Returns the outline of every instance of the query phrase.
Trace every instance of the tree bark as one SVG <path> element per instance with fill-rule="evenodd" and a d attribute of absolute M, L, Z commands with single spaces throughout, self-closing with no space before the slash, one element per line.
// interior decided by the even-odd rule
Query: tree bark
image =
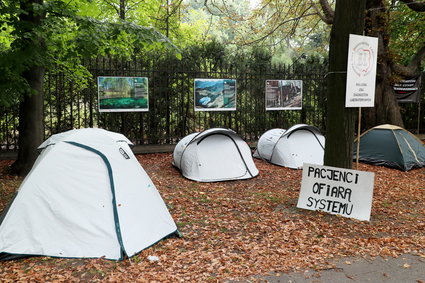
<path fill-rule="evenodd" d="M 363 34 L 364 26 L 366 0 L 337 0 L 331 33 L 329 57 L 329 71 L 327 77 L 327 83 L 328 87 L 327 96 L 327 118 L 326 141 L 324 161 L 324 165 L 351 169 L 353 161 L 353 145 L 355 126 L 356 108 L 345 108 L 346 76 L 348 54 L 349 34 Z"/>
<path fill-rule="evenodd" d="M 125 0 L 120 0 L 119 18 L 123 20 L 127 19 L 126 18 L 126 4 Z"/>
<path fill-rule="evenodd" d="M 382 124 L 391 124 L 404 127 L 403 122 L 398 103 L 395 96 L 394 97 L 392 87 L 395 82 L 393 78 L 393 70 L 392 66 L 393 62 L 388 48 L 389 42 L 388 26 L 389 20 L 387 8 L 384 0 L 367 0 L 367 7 L 368 10 L 366 20 L 366 35 L 376 37 L 378 38 L 378 60 L 375 95 L 375 107 L 365 109 L 365 128 L 367 129 Z"/>
<path fill-rule="evenodd" d="M 320 18 L 327 24 L 333 24 L 334 16 L 334 12 L 331 7 L 327 0 L 319 0 L 319 2 L 323 11 L 324 15 Z"/>
<path fill-rule="evenodd" d="M 12 168 L 13 173 L 24 176 L 29 172 L 38 156 L 37 148 L 43 141 L 44 137 L 43 108 L 44 110 L 43 81 L 45 72 L 44 67 L 33 67 L 22 75 L 28 82 L 35 93 L 26 95 L 20 104 L 19 109 L 19 130 L 18 147 L 19 147 L 17 160 L 13 163 Z"/>
<path fill-rule="evenodd" d="M 25 176 L 31 169 L 38 155 L 37 148 L 42 142 L 44 138 L 43 110 L 44 100 L 44 91 L 43 84 L 45 68 L 39 64 L 34 57 L 33 60 L 29 60 L 30 66 L 21 75 L 28 83 L 32 91 L 24 95 L 20 103 L 19 114 L 18 159 L 12 164 L 12 172 L 21 176 Z M 33 9 L 33 4 L 43 4 L 43 0 L 20 0 L 20 7 L 22 11 L 19 17 L 21 22 L 26 23 L 23 30 L 20 31 L 23 37 L 19 39 L 21 42 L 20 47 L 23 52 L 31 54 L 30 50 L 36 49 L 36 56 L 40 56 L 44 51 L 43 38 L 28 39 L 25 35 L 32 32 L 37 26 L 41 25 L 41 21 L 46 16 L 43 14 L 35 13 Z"/>

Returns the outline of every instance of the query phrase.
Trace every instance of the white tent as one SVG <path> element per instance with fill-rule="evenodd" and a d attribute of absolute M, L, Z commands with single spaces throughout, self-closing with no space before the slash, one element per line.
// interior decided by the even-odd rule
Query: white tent
<path fill-rule="evenodd" d="M 23 182 L 15 198 L 0 220 L 0 258 L 7 259 L 28 255 L 40 255 L 71 258 L 94 258 L 101 257 L 118 260 L 126 256 L 132 256 L 167 236 L 177 232 L 177 228 L 160 195 L 154 185 L 133 154 L 129 146 L 131 142 L 123 135 L 100 129 L 80 129 L 54 135 L 40 146 L 41 153 L 32 169 Z"/>
<path fill-rule="evenodd" d="M 199 133 L 193 133 L 183 138 L 176 146 L 173 155 L 173 165 L 177 167 L 181 172 L 183 176 L 189 179 L 202 182 L 210 182 L 231 180 L 246 179 L 257 176 L 259 172 L 253 161 L 250 148 L 242 138 L 233 131 L 229 129 L 219 128 L 212 128 Z"/>
<path fill-rule="evenodd" d="M 264 133 L 260 138 L 258 142 L 256 151 L 254 153 L 254 157 L 261 158 L 271 163 L 278 165 L 296 169 L 302 168 L 304 162 L 312 164 L 323 165 L 325 138 L 316 127 L 304 124 L 297 124 L 287 130 L 283 129 L 272 129 Z"/>

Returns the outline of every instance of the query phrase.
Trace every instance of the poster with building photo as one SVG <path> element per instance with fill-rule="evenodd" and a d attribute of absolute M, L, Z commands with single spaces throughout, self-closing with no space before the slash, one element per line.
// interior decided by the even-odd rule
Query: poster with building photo
<path fill-rule="evenodd" d="M 144 77 L 121 77 L 103 76 L 98 78 L 98 87 L 99 109 L 100 112 L 125 112 L 144 111 L 148 111 L 149 102 L 148 99 L 148 78 Z"/>
<path fill-rule="evenodd" d="M 194 80 L 194 103 L 195 111 L 236 111 L 236 79 L 198 79 L 200 78 Z"/>
<path fill-rule="evenodd" d="M 302 109 L 302 80 L 266 80 L 265 92 L 266 96 L 266 110 L 298 110 Z"/>

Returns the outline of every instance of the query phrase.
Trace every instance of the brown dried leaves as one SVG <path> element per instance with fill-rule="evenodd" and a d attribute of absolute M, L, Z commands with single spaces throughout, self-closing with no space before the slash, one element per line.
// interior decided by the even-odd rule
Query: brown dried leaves
<path fill-rule="evenodd" d="M 260 173 L 258 177 L 249 180 L 213 183 L 198 183 L 185 179 L 171 164 L 171 154 L 150 154 L 137 157 L 159 190 L 184 238 L 168 238 L 128 260 L 116 262 L 100 259 L 65 259 L 33 258 L 2 263 L 0 267 L 0 278 L 4 278 L 6 282 L 27 281 L 82 281 L 194 282 L 218 281 L 246 277 L 256 274 L 265 274 L 312 268 L 327 268 L 329 259 L 344 256 L 397 256 L 402 253 L 425 254 L 425 209 L 423 205 L 425 198 L 425 168 L 404 172 L 387 168 L 360 164 L 360 170 L 376 172 L 371 222 L 363 222 L 318 212 L 296 209 L 301 180 L 301 171 L 280 167 L 256 160 Z M 7 178 L 2 178 L 0 210 L 4 208 L 6 199 L 20 182 L 8 182 Z M 159 261 L 148 261 L 149 256 L 157 256 Z"/>

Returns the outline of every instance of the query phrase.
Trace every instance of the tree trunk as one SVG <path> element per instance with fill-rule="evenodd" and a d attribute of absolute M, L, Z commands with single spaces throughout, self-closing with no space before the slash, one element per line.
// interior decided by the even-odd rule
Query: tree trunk
<path fill-rule="evenodd" d="M 19 133 L 18 146 L 19 148 L 17 160 L 12 164 L 12 172 L 21 176 L 25 176 L 31 169 L 38 155 L 37 148 L 43 141 L 44 137 L 43 108 L 44 100 L 43 91 L 44 67 L 33 67 L 23 75 L 35 93 L 26 95 L 20 104 L 19 111 Z"/>
<path fill-rule="evenodd" d="M 18 149 L 18 157 L 12 166 L 12 172 L 21 176 L 25 176 L 31 169 L 38 155 L 37 148 L 40 145 L 44 138 L 43 110 L 44 96 L 43 82 L 44 78 L 45 68 L 39 64 L 37 58 L 30 58 L 27 63 L 31 64 L 21 75 L 28 83 L 33 92 L 26 93 L 22 99 L 19 109 L 19 126 Z M 21 13 L 19 16 L 20 21 L 25 24 L 23 29 L 20 32 L 22 36 L 20 39 L 20 47 L 24 53 L 31 54 L 30 50 L 36 50 L 35 56 L 42 56 L 45 49 L 42 38 L 35 38 L 27 37 L 37 26 L 41 25 L 41 22 L 45 15 L 39 13 L 35 13 L 33 9 L 35 4 L 43 5 L 43 0 L 20 0 Z"/>
<path fill-rule="evenodd" d="M 357 108 L 345 108 L 346 82 L 346 76 L 348 53 L 349 34 L 362 34 L 364 29 L 365 10 L 366 0 L 337 0 L 331 33 L 329 57 L 329 72 L 327 76 L 327 83 L 328 87 L 327 98 L 327 118 L 326 143 L 324 161 L 325 165 L 351 169 L 353 158 L 353 143 Z"/>
<path fill-rule="evenodd" d="M 392 59 L 388 49 L 389 43 L 388 25 L 389 19 L 387 6 L 383 0 L 368 0 L 367 3 L 366 31 L 366 35 L 376 37 L 378 38 L 378 60 L 375 95 L 375 107 L 365 109 L 365 128 L 368 129 L 377 125 L 384 124 L 391 124 L 404 127 L 398 103 L 393 93 L 392 85 L 394 85 L 392 65 Z"/>
<path fill-rule="evenodd" d="M 127 19 L 126 18 L 126 4 L 125 0 L 120 0 L 119 11 L 119 18 L 123 20 Z"/>

